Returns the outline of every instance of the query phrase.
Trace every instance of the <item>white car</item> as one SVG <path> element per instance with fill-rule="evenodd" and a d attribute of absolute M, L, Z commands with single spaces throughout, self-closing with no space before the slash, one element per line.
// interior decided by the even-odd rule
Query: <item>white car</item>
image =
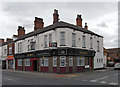
<path fill-rule="evenodd" d="M 116 63 L 114 67 L 114 70 L 118 69 L 117 70 L 119 69 L 120 71 L 120 63 Z"/>

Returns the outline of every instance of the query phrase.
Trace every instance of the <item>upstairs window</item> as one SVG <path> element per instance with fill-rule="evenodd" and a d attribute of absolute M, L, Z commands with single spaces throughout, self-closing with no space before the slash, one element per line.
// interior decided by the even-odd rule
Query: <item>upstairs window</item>
<path fill-rule="evenodd" d="M 12 47 L 9 47 L 9 54 L 12 54 Z"/>
<path fill-rule="evenodd" d="M 28 51 L 33 50 L 35 50 L 35 43 L 37 42 L 33 41 L 33 39 L 29 40 L 28 41 Z"/>
<path fill-rule="evenodd" d="M 46 49 L 47 45 L 47 35 L 45 35 L 44 38 L 44 46 Z"/>
<path fill-rule="evenodd" d="M 91 36 L 90 39 L 90 49 L 92 49 L 92 41 L 93 41 Z"/>
<path fill-rule="evenodd" d="M 22 42 L 21 42 L 19 43 L 18 44 L 18 52 L 22 52 Z"/>
<path fill-rule="evenodd" d="M 73 47 L 76 46 L 76 34 L 72 33 L 72 45 Z"/>
<path fill-rule="evenodd" d="M 84 36 L 82 36 L 82 47 L 85 48 L 86 48 L 86 37 Z"/>
<path fill-rule="evenodd" d="M 97 42 L 97 51 L 99 52 L 100 51 L 99 42 L 98 40 Z"/>
<path fill-rule="evenodd" d="M 49 34 L 49 43 L 53 42 L 52 41 L 52 34 Z"/>
<path fill-rule="evenodd" d="M 7 49 L 4 49 L 4 55 L 7 55 Z"/>
<path fill-rule="evenodd" d="M 65 32 L 60 32 L 60 45 L 65 45 Z"/>

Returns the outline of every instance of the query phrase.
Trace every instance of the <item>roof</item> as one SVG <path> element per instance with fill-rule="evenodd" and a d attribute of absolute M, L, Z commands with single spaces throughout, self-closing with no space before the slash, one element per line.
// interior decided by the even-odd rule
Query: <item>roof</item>
<path fill-rule="evenodd" d="M 103 36 L 97 34 L 91 31 L 86 29 L 79 26 L 78 26 L 71 24 L 70 24 L 62 21 L 58 22 L 48 26 L 41 29 L 39 29 L 35 31 L 29 32 L 31 33 L 25 34 L 25 35 L 21 37 L 14 41 L 22 40 L 28 37 L 29 37 L 42 33 L 50 30 L 54 30 L 56 28 L 69 28 L 80 31 L 86 33 L 93 35 L 95 35 L 99 37 L 102 37 L 103 39 Z"/>
<path fill-rule="evenodd" d="M 4 45 L 6 45 L 10 43 L 14 42 L 15 41 L 11 40 L 7 42 L 5 42 L 1 45 L 3 46 Z"/>

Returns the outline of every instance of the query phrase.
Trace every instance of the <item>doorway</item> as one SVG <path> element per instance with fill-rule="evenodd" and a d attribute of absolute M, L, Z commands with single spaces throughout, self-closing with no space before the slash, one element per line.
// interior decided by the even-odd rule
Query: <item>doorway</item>
<path fill-rule="evenodd" d="M 34 68 L 34 71 L 37 71 L 37 60 L 33 60 L 34 67 L 33 65 Z"/>

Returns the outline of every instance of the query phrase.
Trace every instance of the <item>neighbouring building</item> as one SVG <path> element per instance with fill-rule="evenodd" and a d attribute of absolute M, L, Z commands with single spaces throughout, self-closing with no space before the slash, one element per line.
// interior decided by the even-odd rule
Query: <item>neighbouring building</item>
<path fill-rule="evenodd" d="M 117 63 L 115 62 L 120 62 L 120 48 L 108 48 L 110 49 L 106 49 L 106 51 L 108 55 L 108 59 L 107 60 L 108 62 L 112 62 Z"/>
<path fill-rule="evenodd" d="M 3 59 L 2 60 L 3 64 L 3 68 L 6 69 L 10 69 L 15 70 L 15 60 L 14 56 L 15 50 L 15 46 L 14 41 L 24 35 L 25 35 L 25 31 L 24 27 L 18 26 L 18 35 L 13 35 L 13 37 L 11 38 L 7 38 L 5 43 L 4 41 L 1 47 L 2 51 L 2 55 L 1 55 Z"/>
<path fill-rule="evenodd" d="M 76 21 L 76 25 L 71 24 L 66 22 L 60 21 L 59 22 L 59 17 L 58 10 L 55 9 L 53 15 L 53 24 L 50 25 L 46 27 L 44 27 L 44 23 L 42 18 L 35 17 L 34 26 L 34 31 L 31 32 L 15 40 L 15 56 L 14 54 L 15 60 L 16 70 L 33 71 L 45 72 L 58 73 L 65 73 L 80 72 L 85 70 L 92 69 L 103 68 L 104 66 L 104 64 L 103 59 L 104 61 L 103 54 L 103 36 L 97 34 L 93 32 L 88 29 L 87 23 L 86 22 L 84 28 L 82 25 L 82 19 L 81 15 L 77 15 Z"/>

